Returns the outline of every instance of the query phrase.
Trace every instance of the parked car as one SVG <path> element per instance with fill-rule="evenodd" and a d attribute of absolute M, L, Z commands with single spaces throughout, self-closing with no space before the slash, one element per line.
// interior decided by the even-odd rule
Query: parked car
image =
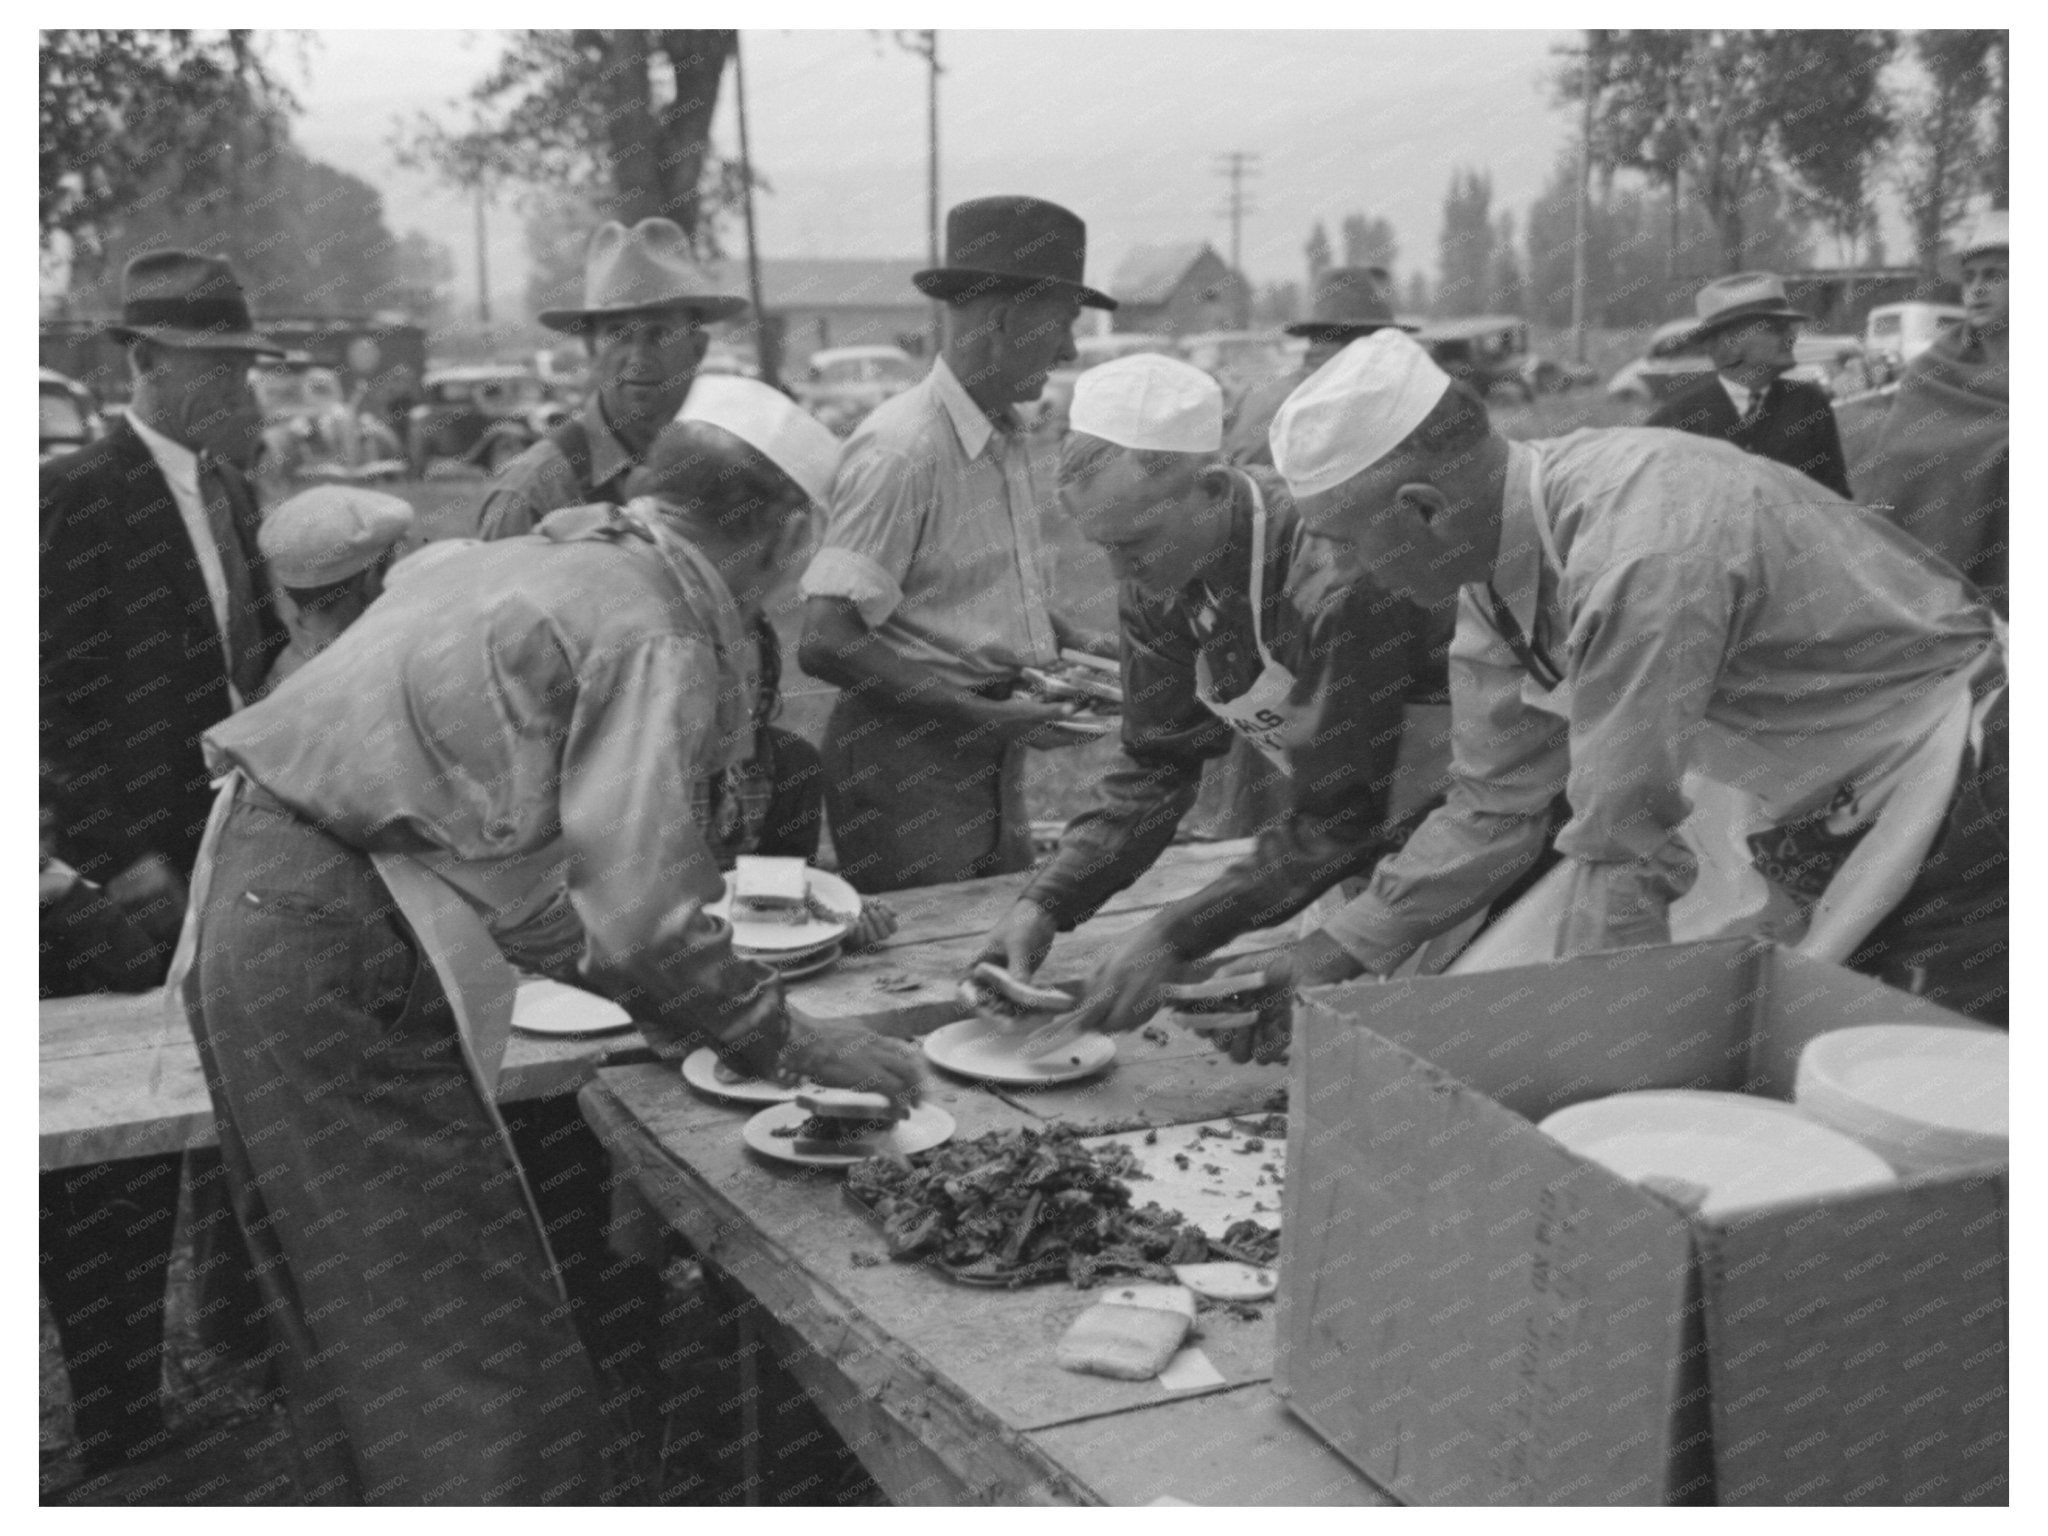
<path fill-rule="evenodd" d="M 90 389 L 65 375 L 47 367 L 39 367 L 39 459 L 44 460 L 86 445 L 104 434 L 106 427 Z"/>
<path fill-rule="evenodd" d="M 838 435 L 848 435 L 876 406 L 915 385 L 926 370 L 900 346 L 878 344 L 825 349 L 813 353 L 802 375 L 791 384 L 798 402 Z"/>
<path fill-rule="evenodd" d="M 1529 355 L 1528 322 L 1512 315 L 1483 315 L 1425 322 L 1417 338 L 1447 374 L 1466 383 L 1483 398 L 1502 386 L 1526 400 L 1567 376 L 1553 363 L 1548 372 Z"/>
<path fill-rule="evenodd" d="M 429 371 L 422 382 L 423 401 L 408 413 L 406 454 L 414 476 L 423 478 L 433 466 L 450 461 L 494 473 L 567 416 L 567 410 L 533 371 L 519 365 L 472 365 Z"/>
<path fill-rule="evenodd" d="M 1018 414 L 1030 429 L 1056 436 L 1065 434 L 1075 382 L 1086 370 L 1123 357 L 1152 352 L 1174 357 L 1178 350 L 1173 337 L 1158 333 L 1126 332 L 1076 338 L 1076 362 L 1051 372 L 1038 400 L 1018 406 Z"/>
<path fill-rule="evenodd" d="M 1875 306 L 1868 314 L 1862 344 L 1866 352 L 1889 363 L 1894 371 L 1899 371 L 1948 331 L 1963 323 L 1967 312 L 1959 305 L 1912 301 Z"/>
<path fill-rule="evenodd" d="M 1622 367 L 1607 384 L 1608 394 L 1649 406 L 1660 404 L 1714 371 L 1712 361 L 1693 335 L 1696 321 L 1685 319 L 1666 322 L 1655 330 L 1644 356 Z M 1863 394 L 1888 383 L 1888 369 L 1868 355 L 1858 338 L 1849 335 L 1801 334 L 1794 341 L 1795 366 L 1786 375 L 1791 379 L 1819 384 L 1837 399 Z"/>
<path fill-rule="evenodd" d="M 582 343 L 568 343 L 537 349 L 533 355 L 534 374 L 558 401 L 567 408 L 579 403 L 587 386 L 588 374 L 588 354 Z"/>
<path fill-rule="evenodd" d="M 360 386 L 353 399 L 334 369 L 312 365 L 303 354 L 288 354 L 284 360 L 253 370 L 252 380 L 264 421 L 259 473 L 267 471 L 287 479 L 315 476 L 396 477 L 405 473 L 404 449 L 397 436 L 380 417 L 363 409 Z"/>
<path fill-rule="evenodd" d="M 724 341 L 712 341 L 697 369 L 698 374 L 717 374 L 758 379 L 760 375 L 758 361 L 752 349 L 740 349 Z"/>

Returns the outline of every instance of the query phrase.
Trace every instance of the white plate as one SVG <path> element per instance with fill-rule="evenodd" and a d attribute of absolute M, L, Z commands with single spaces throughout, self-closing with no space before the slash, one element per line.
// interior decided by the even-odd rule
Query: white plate
<path fill-rule="evenodd" d="M 1672 1090 L 1624 1093 L 1566 1108 L 1544 1119 L 1538 1128 L 1574 1151 L 1628 1180 L 1665 1177 L 1706 1189 L 1699 1214 L 1717 1218 L 1750 1208 L 1853 1192 L 1892 1183 L 1893 1173 L 1881 1158 L 1851 1138 L 1813 1122 L 1783 1102 L 1743 1094 Z"/>
<path fill-rule="evenodd" d="M 576 1036 L 607 1033 L 634 1028 L 631 1017 L 611 1001 L 575 987 L 547 979 L 535 979 L 520 983 L 514 999 L 512 1026 L 524 1032 L 552 1036 Z"/>
<path fill-rule="evenodd" d="M 1991 1029 L 1900 1024 L 1854 1027 L 1817 1036 L 1801 1053 L 1794 1099 L 1812 1117 L 1860 1140 L 1904 1172 L 2001 1162 L 2009 1156 L 2009 1036 Z"/>
<path fill-rule="evenodd" d="M 863 1139 L 842 1151 L 800 1151 L 795 1137 L 771 1134 L 777 1129 L 799 1126 L 810 1116 L 804 1109 L 792 1102 L 773 1105 L 750 1118 L 743 1127 L 744 1142 L 753 1150 L 774 1159 L 804 1166 L 844 1167 L 885 1152 L 905 1156 L 940 1145 L 952 1136 L 956 1123 L 948 1111 L 923 1103 L 912 1109 L 908 1117 L 892 1126 L 888 1132 Z"/>
<path fill-rule="evenodd" d="M 761 1079 L 746 1079 L 736 1083 L 727 1083 L 717 1077 L 714 1070 L 719 1058 L 711 1047 L 700 1047 L 685 1058 L 681 1067 L 681 1075 L 687 1084 L 705 1096 L 726 1102 L 762 1105 L 792 1102 L 804 1085 L 786 1087 Z"/>
<path fill-rule="evenodd" d="M 935 1064 L 952 1072 L 984 1081 L 1019 1086 L 1058 1084 L 1090 1076 L 1108 1066 L 1116 1056 L 1116 1041 L 1100 1033 L 1081 1033 L 1046 1057 L 1035 1059 L 1020 1054 L 1019 1046 L 1029 1031 L 1013 1034 L 977 1017 L 944 1026 L 923 1037 L 922 1052 Z"/>
<path fill-rule="evenodd" d="M 829 923 L 812 915 L 801 925 L 759 922 L 749 919 L 734 922 L 731 915 L 730 881 L 725 894 L 705 910 L 733 924 L 735 947 L 762 955 L 814 949 L 843 937 L 851 929 L 851 923 Z M 862 904 L 858 893 L 837 875 L 812 868 L 806 868 L 806 885 L 809 896 L 832 910 L 858 914 Z"/>

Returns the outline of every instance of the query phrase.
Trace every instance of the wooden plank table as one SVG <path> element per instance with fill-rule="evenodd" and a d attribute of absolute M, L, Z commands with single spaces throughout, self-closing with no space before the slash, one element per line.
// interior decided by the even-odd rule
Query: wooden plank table
<path fill-rule="evenodd" d="M 45 1171 L 214 1145 L 214 1120 L 197 1052 L 184 1022 L 166 1017 L 161 990 L 131 995 L 100 994 L 47 1001 L 39 1005 L 40 1073 L 39 1162 Z M 793 1011 L 819 1021 L 872 1023 L 903 1031 L 930 1028 L 962 1015 L 953 984 L 974 947 L 1021 887 L 1023 876 L 906 893 L 889 899 L 904 921 L 901 935 L 872 954 L 843 961 L 829 977 L 791 987 Z M 573 1093 L 601 1066 L 650 1058 L 638 1031 L 588 1038 L 543 1038 L 515 1032 L 508 1048 L 499 1096 L 503 1103 Z M 1088 934 L 1062 941 L 1063 974 L 1083 972 L 1117 928 L 1139 921 L 1144 913 L 1199 888 L 1247 845 L 1237 842 L 1184 846 L 1107 905 Z"/>
<path fill-rule="evenodd" d="M 1276 1339 L 1271 1306 L 1246 1319 L 1219 1309 L 1201 1314 L 1199 1346 L 1222 1380 L 1186 1390 L 1065 1372 L 1054 1364 L 1055 1344 L 1091 1298 L 1061 1283 L 1006 1290 L 963 1287 L 920 1265 L 889 1262 L 878 1232 L 842 1198 L 841 1177 L 771 1162 L 747 1151 L 738 1132 L 750 1110 L 701 1100 L 664 1065 L 602 1067 L 579 1095 L 585 1115 L 656 1215 L 754 1301 L 759 1339 L 807 1391 L 897 1504 L 1145 1504 L 1164 1497 L 1195 1504 L 1393 1504 L 1287 1412 L 1270 1385 Z M 1120 1037 L 1118 1067 L 1097 1079 L 1050 1089 L 997 1091 L 934 1073 L 927 1096 L 955 1116 L 960 1137 L 1060 1120 L 1091 1126 L 1178 1125 L 1263 1109 L 1286 1081 L 1285 1067 L 1234 1066 L 1194 1035 L 1158 1028 Z M 963 963 L 1021 882 L 1013 876 L 892 898 L 906 922 L 887 950 L 791 990 L 806 1014 L 856 1020 L 905 1038 L 962 1015 L 951 993 Z M 1054 948 L 1047 975 L 1079 975 L 1148 909 L 1205 880 L 1235 846 L 1172 848 L 1146 884 Z M 917 989 L 885 990 L 882 981 L 919 980 Z"/>

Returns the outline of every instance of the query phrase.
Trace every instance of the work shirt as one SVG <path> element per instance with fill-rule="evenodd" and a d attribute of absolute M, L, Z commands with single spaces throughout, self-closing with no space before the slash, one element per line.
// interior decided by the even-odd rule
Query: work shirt
<path fill-rule="evenodd" d="M 1052 553 L 1040 525 L 1057 494 L 1047 464 L 1034 464 L 1023 429 L 1007 408 L 996 423 L 977 406 L 942 358 L 921 383 L 877 408 L 851 436 L 834 478 L 826 531 L 799 585 L 803 598 L 842 598 L 854 604 L 864 625 L 894 652 L 956 686 L 974 690 L 1014 678 L 1020 667 L 1052 664 L 1060 647 L 1051 613 Z"/>
<path fill-rule="evenodd" d="M 1775 824 L 1828 808 L 1840 789 L 1885 763 L 1904 724 L 1926 717 L 1945 685 L 1996 642 L 1992 614 L 1953 570 L 1881 519 L 1832 495 L 1798 472 L 1715 440 L 1661 429 L 1604 429 L 1510 447 L 1494 583 L 1521 629 L 1565 673 L 1568 721 L 1534 706 L 1543 693 L 1490 619 L 1481 587 L 1463 592 L 1449 661 L 1453 704 L 1453 786 L 1447 800 L 1325 930 L 1368 969 L 1384 973 L 1416 946 L 1492 901 L 1540 851 L 1552 797 L 1565 791 L 1574 814 L 1556 843 L 1576 864 L 1567 937 L 1576 951 L 1664 941 L 1667 905 L 1691 887 L 1695 865 L 1674 832 L 1691 809 L 1679 781 L 1692 766 L 1755 796 Z M 1529 486 L 1532 463 L 1563 568 L 1555 569 L 1542 550 Z"/>
<path fill-rule="evenodd" d="M 1164 914 L 1177 948 L 1189 956 L 1206 953 L 1239 933 L 1275 923 L 1302 909 L 1339 879 L 1368 867 L 1384 850 L 1386 796 L 1402 734 L 1404 703 L 1442 697 L 1444 663 L 1423 611 L 1364 580 L 1340 581 L 1303 535 L 1293 500 L 1274 471 L 1257 470 L 1269 518 L 1261 627 L 1273 659 L 1294 676 L 1289 702 L 1301 711 L 1286 751 L 1293 787 L 1290 813 L 1210 886 Z M 1228 751 L 1234 732 L 1198 697 L 1197 657 L 1205 661 L 1218 700 L 1236 699 L 1250 689 L 1263 667 L 1253 632 L 1250 592 L 1252 509 L 1248 487 L 1235 475 L 1228 540 L 1210 572 L 1173 594 L 1149 595 L 1133 580 L 1119 585 L 1124 709 L 1121 751 L 1101 781 L 1095 806 L 1069 823 L 1056 855 L 1025 890 L 1065 930 L 1078 925 L 1153 864 L 1198 795 L 1205 762 Z"/>
<path fill-rule="evenodd" d="M 227 582 L 220 552 L 200 488 L 198 460 L 194 451 L 153 430 L 132 412 L 128 418 L 136 433 L 149 450 L 170 489 L 195 555 L 221 639 L 224 668 L 232 704 L 239 708 L 243 702 L 234 683 L 235 667 L 230 640 Z"/>
<path fill-rule="evenodd" d="M 545 436 L 503 467 L 486 494 L 479 513 L 479 535 L 485 539 L 507 538 L 531 532 L 547 514 L 560 508 L 600 502 L 624 502 L 623 484 L 638 461 L 607 425 L 594 387 L 577 413 L 586 431 L 590 454 L 589 483 L 580 482 L 566 455 Z"/>
<path fill-rule="evenodd" d="M 551 891 L 561 871 L 583 936 L 582 979 L 627 1008 L 666 1057 L 709 1042 L 737 1067 L 770 1072 L 785 1032 L 779 989 L 767 969 L 733 956 L 728 925 L 704 913 L 723 885 L 699 824 L 703 781 L 731 765 L 748 740 L 752 638 L 715 569 L 656 520 L 605 506 L 558 511 L 532 536 L 494 542 L 440 541 L 398 563 L 381 596 L 344 634 L 304 665 L 298 682 L 206 733 L 210 761 L 239 766 L 263 789 L 338 839 L 363 850 L 415 853 L 496 919 L 496 897 Z"/>

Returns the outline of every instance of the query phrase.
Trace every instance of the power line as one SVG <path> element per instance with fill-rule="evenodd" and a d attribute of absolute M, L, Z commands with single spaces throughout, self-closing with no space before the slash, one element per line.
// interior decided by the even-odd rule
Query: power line
<path fill-rule="evenodd" d="M 1222 214 L 1230 220 L 1231 231 L 1230 250 L 1230 268 L 1240 282 L 1244 281 L 1241 262 L 1241 237 L 1243 220 L 1247 213 L 1257 211 L 1248 205 L 1244 185 L 1246 180 L 1259 174 L 1257 163 L 1261 157 L 1255 152 L 1236 150 L 1218 155 L 1216 173 L 1229 180 L 1228 202 Z"/>

